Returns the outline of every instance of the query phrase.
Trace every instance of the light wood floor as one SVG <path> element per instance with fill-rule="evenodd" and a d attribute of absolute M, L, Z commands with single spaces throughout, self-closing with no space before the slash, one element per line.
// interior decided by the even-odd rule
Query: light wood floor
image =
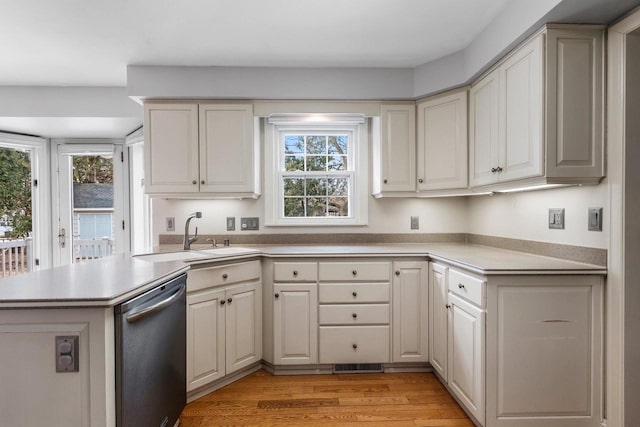
<path fill-rule="evenodd" d="M 333 426 L 392 427 L 418 426 L 431 427 L 459 427 L 474 426 L 460 407 L 432 373 L 311 375 L 297 376 L 273 376 L 264 371 L 259 371 L 243 379 L 190 403 L 183 412 L 179 422 L 181 427 L 228 426 L 278 426 L 329 427 Z"/>

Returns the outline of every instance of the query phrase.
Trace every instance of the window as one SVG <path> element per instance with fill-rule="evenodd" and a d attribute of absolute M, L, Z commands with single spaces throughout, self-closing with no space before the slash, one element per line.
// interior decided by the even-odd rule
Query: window
<path fill-rule="evenodd" d="M 272 138 L 267 140 L 267 152 L 273 155 L 266 158 L 266 174 L 273 179 L 266 179 L 265 195 L 267 210 L 267 225 L 366 225 L 367 166 L 366 131 L 364 124 L 348 124 L 326 121 L 309 124 L 290 123 L 279 124 L 276 119 L 276 124 L 269 124 L 266 131 Z"/>

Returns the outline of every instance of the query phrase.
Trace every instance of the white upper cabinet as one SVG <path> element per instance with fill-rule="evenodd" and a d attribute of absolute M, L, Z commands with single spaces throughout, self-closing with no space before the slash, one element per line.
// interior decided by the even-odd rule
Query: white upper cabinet
<path fill-rule="evenodd" d="M 418 163 L 417 168 L 417 187 L 419 191 L 456 189 L 466 189 L 468 185 L 467 152 L 467 89 L 465 88 L 418 103 L 417 140 Z"/>
<path fill-rule="evenodd" d="M 259 196 L 260 155 L 254 132 L 253 106 L 249 104 L 174 104 L 147 102 L 145 108 L 145 190 L 148 194 L 179 198 L 216 197 L 255 197 Z"/>
<path fill-rule="evenodd" d="M 200 191 L 215 193 L 252 193 L 256 191 L 256 175 L 257 167 L 253 130 L 253 109 L 251 105 L 237 104 L 218 104 L 204 105 L 200 104 L 199 108 L 200 126 Z"/>
<path fill-rule="evenodd" d="M 378 158 L 376 167 L 379 177 L 374 184 L 374 194 L 386 192 L 412 192 L 416 190 L 415 127 L 415 103 L 409 104 L 382 104 L 380 109 L 381 125 L 381 136 L 376 154 Z"/>
<path fill-rule="evenodd" d="M 197 193 L 199 189 L 198 182 L 199 178 L 198 135 L 198 104 L 145 104 L 144 130 L 145 138 L 144 148 L 145 154 L 145 191 L 150 194 L 157 193 Z"/>
<path fill-rule="evenodd" d="M 510 54 L 488 74 L 474 84 L 470 91 L 469 130 L 470 140 L 470 187 L 494 186 L 486 189 L 546 184 L 598 183 L 604 175 L 603 148 L 603 28 L 598 26 L 550 26 Z"/>

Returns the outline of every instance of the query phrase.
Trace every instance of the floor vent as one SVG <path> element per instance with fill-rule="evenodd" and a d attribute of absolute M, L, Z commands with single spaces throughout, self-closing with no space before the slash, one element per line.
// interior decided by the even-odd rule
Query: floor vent
<path fill-rule="evenodd" d="M 335 364 L 333 370 L 334 373 L 379 373 L 383 372 L 382 364 Z"/>

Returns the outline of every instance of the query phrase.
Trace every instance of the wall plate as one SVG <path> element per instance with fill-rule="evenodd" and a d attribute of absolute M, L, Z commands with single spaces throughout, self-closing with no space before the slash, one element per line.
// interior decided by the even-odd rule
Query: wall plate
<path fill-rule="evenodd" d="M 55 336 L 55 342 L 56 372 L 60 373 L 79 372 L 79 336 Z"/>
<path fill-rule="evenodd" d="M 226 217 L 226 230 L 229 231 L 235 231 L 235 217 Z"/>
<path fill-rule="evenodd" d="M 597 208 L 588 208 L 588 231 L 602 231 L 602 223 L 603 207 Z"/>
<path fill-rule="evenodd" d="M 175 217 L 166 217 L 166 231 L 175 231 Z"/>
<path fill-rule="evenodd" d="M 549 229 L 565 229 L 565 208 L 549 208 L 549 214 L 548 219 Z"/>
<path fill-rule="evenodd" d="M 411 216 L 410 223 L 410 229 L 413 230 L 418 230 L 419 228 L 419 216 Z"/>

